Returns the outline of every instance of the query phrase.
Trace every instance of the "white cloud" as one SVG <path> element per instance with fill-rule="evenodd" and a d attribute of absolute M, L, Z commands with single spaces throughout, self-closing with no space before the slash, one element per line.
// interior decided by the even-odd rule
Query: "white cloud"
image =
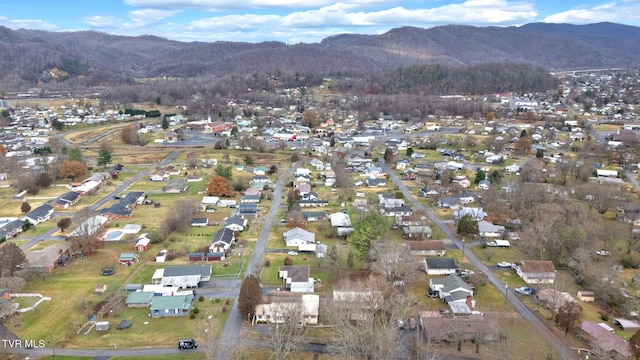
<path fill-rule="evenodd" d="M 174 15 L 180 12 L 179 10 L 171 10 L 149 9 L 141 9 L 139 10 L 134 10 L 129 12 L 129 16 L 134 24 L 131 25 L 138 27 L 147 26 L 157 24 L 166 18 Z"/>
<path fill-rule="evenodd" d="M 628 0 L 621 4 L 613 2 L 603 4 L 598 6 L 577 8 L 547 16 L 541 22 L 558 23 L 584 24 L 607 21 L 621 23 L 637 21 L 640 20 L 640 1 L 636 0 Z"/>
<path fill-rule="evenodd" d="M 257 29 L 266 26 L 270 28 L 277 26 L 278 23 L 282 17 L 275 15 L 262 15 L 248 14 L 246 15 L 230 15 L 218 17 L 211 17 L 191 22 L 188 26 L 189 30 L 217 29 L 222 30 L 226 28 L 231 32 L 239 28 L 244 29 Z"/>
<path fill-rule="evenodd" d="M 27 29 L 33 29 L 42 30 L 55 31 L 60 29 L 60 27 L 47 21 L 36 19 L 10 19 L 6 18 L 4 19 L 0 19 L 0 23 L 1 22 L 6 26 L 13 29 L 18 29 L 22 28 Z"/>
<path fill-rule="evenodd" d="M 96 15 L 92 16 L 88 16 L 83 18 L 83 19 L 89 26 L 97 28 L 102 28 L 115 27 L 119 26 L 122 22 L 120 18 L 113 16 L 107 16 Z"/>
<path fill-rule="evenodd" d="M 333 0 L 309 0 L 305 1 L 295 0 L 251 0 L 247 1 L 221 0 L 124 0 L 129 5 L 139 7 L 173 9 L 185 9 L 183 8 L 206 10 L 210 11 L 226 9 L 245 9 L 268 8 L 278 7 L 285 8 L 307 8 L 330 5 Z M 384 0 L 373 0 L 373 2 L 377 3 Z"/>

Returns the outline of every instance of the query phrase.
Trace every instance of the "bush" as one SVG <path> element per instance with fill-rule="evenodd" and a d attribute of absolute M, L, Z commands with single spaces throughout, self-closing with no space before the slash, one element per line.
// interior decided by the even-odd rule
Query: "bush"
<path fill-rule="evenodd" d="M 196 317 L 197 316 L 193 313 L 191 313 L 189 317 L 191 319 L 195 319 Z"/>
<path fill-rule="evenodd" d="M 216 298 L 215 301 L 215 303 L 220 303 L 220 299 L 218 298 Z"/>
<path fill-rule="evenodd" d="M 621 259 L 621 263 L 623 267 L 623 268 L 627 269 L 631 268 L 636 269 L 638 269 L 639 265 L 638 261 L 632 256 L 625 256 L 625 257 Z"/>
<path fill-rule="evenodd" d="M 225 306 L 223 306 L 221 310 L 222 313 L 226 313 L 227 311 L 227 307 Z"/>
<path fill-rule="evenodd" d="M 292 264 L 292 259 L 288 257 L 287 256 L 284 260 L 284 265 L 287 266 L 291 266 Z"/>
<path fill-rule="evenodd" d="M 152 244 L 156 244 L 161 243 L 164 241 L 164 237 L 161 232 L 154 230 L 152 230 L 148 232 L 147 236 L 151 241 Z"/>
<path fill-rule="evenodd" d="M 192 312 L 194 313 L 192 314 L 198 314 L 200 312 L 199 308 L 195 307 Z"/>
<path fill-rule="evenodd" d="M 204 295 L 203 297 L 202 295 L 198 298 L 199 302 L 203 302 L 205 298 L 204 299 Z"/>
<path fill-rule="evenodd" d="M 270 260 L 268 259 L 264 261 L 264 267 L 269 267 L 270 265 Z"/>
<path fill-rule="evenodd" d="M 601 320 L 602 320 L 606 322 L 610 319 L 609 318 L 606 314 L 603 314 L 600 316 Z"/>

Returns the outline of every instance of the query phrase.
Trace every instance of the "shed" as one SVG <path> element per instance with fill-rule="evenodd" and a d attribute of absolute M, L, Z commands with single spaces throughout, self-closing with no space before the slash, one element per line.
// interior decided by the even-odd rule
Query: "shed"
<path fill-rule="evenodd" d="M 595 295 L 593 291 L 590 291 L 582 290 L 577 292 L 577 297 L 580 301 L 585 302 L 594 302 L 595 300 Z"/>
<path fill-rule="evenodd" d="M 125 284 L 125 292 L 132 292 L 141 291 L 143 287 L 142 284 Z"/>
<path fill-rule="evenodd" d="M 135 250 L 139 252 L 142 252 L 148 250 L 150 245 L 151 241 L 149 238 L 145 237 L 142 237 L 138 239 L 135 245 Z"/>
<path fill-rule="evenodd" d="M 109 330 L 109 322 L 107 321 L 103 321 L 99 322 L 96 322 L 95 325 L 95 330 L 99 332 L 101 331 L 105 331 Z"/>
<path fill-rule="evenodd" d="M 94 294 L 99 295 L 99 294 L 103 294 L 107 289 L 107 285 L 105 284 L 96 285 L 96 286 L 94 290 Z"/>
<path fill-rule="evenodd" d="M 162 263 L 166 261 L 167 250 L 165 248 L 156 255 L 156 262 Z"/>
<path fill-rule="evenodd" d="M 619 327 L 624 331 L 632 331 L 634 332 L 640 329 L 640 324 L 635 321 L 619 318 L 614 318 L 613 323 Z"/>
<path fill-rule="evenodd" d="M 139 259 L 137 254 L 133 253 L 122 253 L 119 258 L 119 262 L 121 265 L 130 266 L 137 262 Z"/>

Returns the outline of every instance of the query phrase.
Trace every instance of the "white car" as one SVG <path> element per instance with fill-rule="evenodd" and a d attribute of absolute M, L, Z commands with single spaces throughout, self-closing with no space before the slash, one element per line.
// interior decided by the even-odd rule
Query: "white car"
<path fill-rule="evenodd" d="M 289 250 L 288 255 L 294 256 L 298 255 L 298 252 L 294 251 L 290 251 Z"/>
<path fill-rule="evenodd" d="M 499 267 L 504 268 L 510 268 L 512 267 L 512 263 L 508 262 L 499 262 L 498 265 Z"/>
<path fill-rule="evenodd" d="M 611 253 L 609 251 L 601 250 L 600 251 L 596 251 L 596 254 L 602 256 L 611 256 Z"/>

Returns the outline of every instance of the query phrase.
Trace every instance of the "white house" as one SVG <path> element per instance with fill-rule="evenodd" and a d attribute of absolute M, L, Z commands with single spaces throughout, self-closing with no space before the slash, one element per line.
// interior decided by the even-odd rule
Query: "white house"
<path fill-rule="evenodd" d="M 299 292 L 314 293 L 314 279 L 309 276 L 310 272 L 308 266 L 279 266 L 279 278 L 283 278 L 284 287 L 291 292 Z"/>
<path fill-rule="evenodd" d="M 495 225 L 488 221 L 484 220 L 478 222 L 478 228 L 480 236 L 491 237 L 501 237 L 504 233 L 505 229 L 504 226 Z"/>
<path fill-rule="evenodd" d="M 311 244 L 315 243 L 315 234 L 298 227 L 296 227 L 287 231 L 283 233 L 286 246 L 298 246 L 304 244 Z"/>
<path fill-rule="evenodd" d="M 268 304 L 260 304 L 256 306 L 255 315 L 255 321 L 258 323 L 264 323 L 279 324 L 284 323 L 288 320 L 298 324 L 303 323 L 309 325 L 314 325 L 318 324 L 319 306 L 319 295 L 311 294 L 305 294 L 298 298 L 287 297 L 286 301 L 274 301 Z M 290 316 L 299 317 L 296 319 L 285 319 Z"/>

